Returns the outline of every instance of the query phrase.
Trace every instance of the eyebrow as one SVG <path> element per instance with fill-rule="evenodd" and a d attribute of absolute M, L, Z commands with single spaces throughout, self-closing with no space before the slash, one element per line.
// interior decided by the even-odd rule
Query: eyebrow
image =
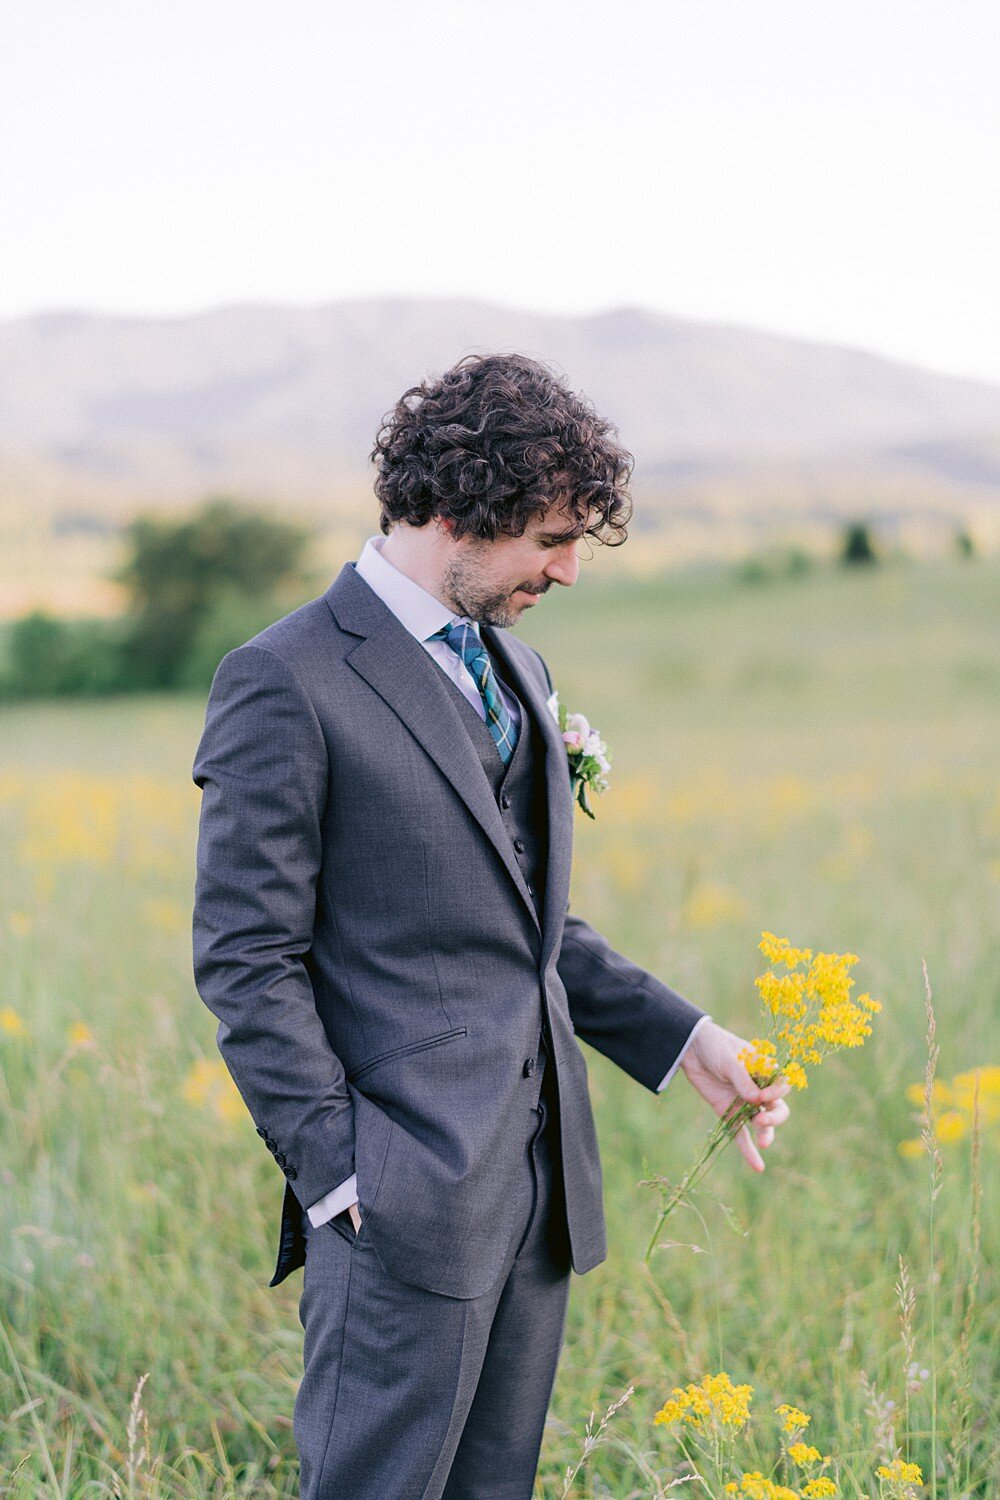
<path fill-rule="evenodd" d="M 587 529 L 581 524 L 560 532 L 549 532 L 545 531 L 538 533 L 536 539 L 548 541 L 562 541 L 581 538 Z"/>

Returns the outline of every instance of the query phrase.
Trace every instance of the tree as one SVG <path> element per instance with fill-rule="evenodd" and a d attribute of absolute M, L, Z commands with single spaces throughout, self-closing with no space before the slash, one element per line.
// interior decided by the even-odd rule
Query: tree
<path fill-rule="evenodd" d="M 237 626 L 233 646 L 281 612 L 276 600 L 279 590 L 304 582 L 302 556 L 312 537 L 311 529 L 242 508 L 227 497 L 212 497 L 193 514 L 178 521 L 140 515 L 124 531 L 132 554 L 114 576 L 130 594 L 123 644 L 124 671 L 133 686 L 154 689 L 191 684 L 190 659 L 200 638 L 208 632 L 213 613 L 221 608 L 231 622 L 242 601 L 251 624 L 242 637 Z"/>
<path fill-rule="evenodd" d="M 959 557 L 967 561 L 974 559 L 978 553 L 973 536 L 965 526 L 955 532 L 954 541 L 955 548 Z"/>
<path fill-rule="evenodd" d="M 65 621 L 38 609 L 12 623 L 8 630 L 7 649 L 8 666 L 0 686 L 0 695 L 18 698 L 33 698 L 72 694 L 102 694 L 122 688 L 120 628 L 117 621 L 93 620 Z"/>
<path fill-rule="evenodd" d="M 859 520 L 847 524 L 843 534 L 840 557 L 841 563 L 847 566 L 860 566 L 876 564 L 879 560 L 868 524 Z"/>

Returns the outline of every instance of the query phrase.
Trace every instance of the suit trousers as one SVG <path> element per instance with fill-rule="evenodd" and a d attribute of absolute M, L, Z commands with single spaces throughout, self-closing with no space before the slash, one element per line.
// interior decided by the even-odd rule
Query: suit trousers
<path fill-rule="evenodd" d="M 471 1299 L 451 1298 L 404 1282 L 387 1273 L 366 1237 L 364 1220 L 356 1236 L 347 1213 L 315 1229 L 304 1215 L 307 1239 L 300 1317 L 304 1331 L 304 1374 L 295 1403 L 293 1425 L 301 1462 L 301 1500 L 530 1500 L 564 1330 L 571 1263 L 560 1162 L 557 1097 L 543 1039 L 536 1064 L 541 1077 L 536 1103 L 525 1107 L 523 1170 L 516 1221 L 500 1276 L 486 1293 Z"/>

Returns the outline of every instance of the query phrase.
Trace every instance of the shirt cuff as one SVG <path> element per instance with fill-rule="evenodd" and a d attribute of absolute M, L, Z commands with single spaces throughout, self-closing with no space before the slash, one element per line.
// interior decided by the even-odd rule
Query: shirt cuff
<path fill-rule="evenodd" d="M 656 1092 L 662 1092 L 666 1087 L 674 1075 L 697 1032 L 706 1022 L 713 1019 L 707 1014 L 699 1018 L 686 1039 L 673 1064 L 657 1088 Z"/>
<path fill-rule="evenodd" d="M 310 1224 L 314 1227 L 319 1227 L 358 1201 L 356 1174 L 352 1174 L 349 1178 L 307 1209 Z"/>

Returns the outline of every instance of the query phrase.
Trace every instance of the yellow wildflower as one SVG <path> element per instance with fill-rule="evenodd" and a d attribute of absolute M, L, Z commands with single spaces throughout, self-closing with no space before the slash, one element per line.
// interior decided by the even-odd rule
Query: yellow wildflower
<path fill-rule="evenodd" d="M 801 1466 L 821 1462 L 821 1454 L 817 1448 L 800 1441 L 788 1447 L 788 1454 L 792 1461 Z"/>
<path fill-rule="evenodd" d="M 837 1486 L 828 1476 L 819 1476 L 808 1481 L 804 1486 L 801 1493 L 804 1500 L 826 1500 L 837 1495 Z"/>
<path fill-rule="evenodd" d="M 919 1465 L 907 1462 L 900 1458 L 895 1458 L 889 1466 L 883 1465 L 879 1466 L 876 1472 L 878 1477 L 893 1482 L 908 1484 L 923 1484 L 922 1473 Z"/>
<path fill-rule="evenodd" d="M 82 1049 L 93 1049 L 96 1045 L 96 1039 L 91 1029 L 83 1021 L 76 1021 L 70 1027 L 66 1036 L 70 1047 L 75 1050 Z"/>
<path fill-rule="evenodd" d="M 745 1064 L 747 1070 L 756 1081 L 763 1079 L 770 1080 L 777 1069 L 776 1049 L 774 1043 L 768 1039 L 753 1038 L 748 1047 L 740 1051 L 737 1058 Z"/>
<path fill-rule="evenodd" d="M 981 1123 L 994 1123 L 1000 1120 L 1000 1067 L 983 1067 L 955 1075 L 952 1081 L 955 1105 L 969 1114 L 971 1123 L 977 1109 Z"/>
<path fill-rule="evenodd" d="M 932 1083 L 931 1098 L 932 1113 L 936 1107 L 954 1104 L 954 1097 L 951 1089 L 940 1080 L 936 1079 Z M 906 1086 L 905 1095 L 909 1102 L 922 1109 L 925 1102 L 925 1085 L 918 1083 Z"/>
<path fill-rule="evenodd" d="M 811 1417 L 793 1405 L 783 1404 L 775 1409 L 777 1415 L 782 1418 L 783 1429 L 787 1434 L 792 1434 L 806 1427 L 811 1422 Z"/>
<path fill-rule="evenodd" d="M 807 1087 L 808 1081 L 805 1071 L 800 1062 L 793 1060 L 787 1061 L 781 1071 L 790 1084 L 797 1089 L 803 1089 Z"/>
<path fill-rule="evenodd" d="M 691 928 L 706 928 L 741 919 L 745 914 L 745 905 L 738 893 L 724 886 L 712 883 L 704 883 L 694 890 L 685 903 L 681 918 Z M 634 865 L 635 859 L 634 844 L 630 842 L 628 848 L 628 861 Z"/>
<path fill-rule="evenodd" d="M 972 1129 L 977 1118 L 982 1125 L 994 1124 L 1000 1121 L 1000 1067 L 986 1066 L 954 1075 L 950 1084 L 934 1079 L 930 1100 L 930 1123 L 935 1141 L 947 1147 L 965 1138 Z M 927 1105 L 924 1085 L 913 1083 L 905 1089 L 907 1099 L 919 1109 L 918 1120 L 924 1124 Z M 898 1149 L 902 1155 L 917 1157 L 922 1153 L 913 1142 L 902 1142 Z"/>
<path fill-rule="evenodd" d="M 9 920 L 10 927 L 13 932 L 19 936 L 24 936 L 28 934 L 31 928 L 31 922 L 30 918 L 26 913 L 19 911 L 14 911 L 10 913 Z"/>
<path fill-rule="evenodd" d="M 934 1136 L 941 1144 L 951 1144 L 963 1138 L 969 1131 L 971 1122 L 965 1115 L 955 1109 L 942 1113 L 934 1122 Z"/>
<path fill-rule="evenodd" d="M 764 1477 L 760 1471 L 744 1472 L 738 1493 L 750 1500 L 799 1500 L 798 1492 Z"/>
<path fill-rule="evenodd" d="M 231 1123 L 243 1117 L 245 1111 L 241 1097 L 222 1059 L 201 1058 L 194 1063 L 183 1086 L 184 1097 L 189 1103 L 212 1110 L 219 1119 Z"/>
<path fill-rule="evenodd" d="M 809 963 L 813 957 L 811 949 L 793 949 L 786 939 L 779 938 L 765 930 L 758 945 L 760 951 L 773 963 L 781 963 L 789 967 L 793 967 L 803 963 Z"/>
<path fill-rule="evenodd" d="M 25 1037 L 29 1035 L 28 1030 L 19 1014 L 12 1008 L 8 1006 L 0 1010 L 0 1032 L 10 1036 Z"/>
<path fill-rule="evenodd" d="M 800 1018 L 806 1013 L 807 1003 L 805 998 L 806 978 L 804 974 L 791 973 L 781 976 L 775 974 L 771 971 L 767 971 L 755 980 L 755 985 L 764 1003 L 773 1014 L 785 1016 L 794 1020 Z"/>
<path fill-rule="evenodd" d="M 673 1424 L 681 1420 L 685 1414 L 685 1405 L 675 1399 L 668 1399 L 663 1406 L 655 1415 L 653 1420 L 655 1425 Z"/>
<path fill-rule="evenodd" d="M 952 1082 L 956 1091 L 961 1090 L 967 1091 L 971 1098 L 978 1078 L 980 1097 L 988 1095 L 1000 1097 L 1000 1066 L 982 1066 L 967 1072 L 955 1075 Z"/>
<path fill-rule="evenodd" d="M 792 948 L 788 941 L 765 931 L 758 947 L 775 963 L 783 964 L 790 972 L 779 974 L 770 969 L 754 981 L 763 1003 L 777 1021 L 768 1051 L 758 1039 L 752 1045 L 757 1049 L 747 1067 L 756 1078 L 768 1081 L 780 1070 L 797 1089 L 807 1087 L 806 1067 L 819 1065 L 828 1050 L 860 1046 L 871 1031 L 870 1017 L 881 1010 L 881 1004 L 866 993 L 851 999 L 854 982 L 848 971 L 858 960 L 856 953 L 839 954 Z M 773 1051 L 776 1059 L 767 1070 L 760 1065 Z"/>
<path fill-rule="evenodd" d="M 190 926 L 190 913 L 174 901 L 162 899 L 150 899 L 143 902 L 142 910 L 147 921 L 153 926 L 168 934 L 186 933 Z"/>
<path fill-rule="evenodd" d="M 749 1419 L 749 1408 L 753 1387 L 749 1385 L 735 1385 L 724 1371 L 718 1374 L 707 1376 L 698 1384 L 672 1388 L 671 1397 L 654 1417 L 654 1424 L 670 1424 L 682 1421 L 698 1431 L 705 1431 L 711 1423 L 742 1428 Z"/>

